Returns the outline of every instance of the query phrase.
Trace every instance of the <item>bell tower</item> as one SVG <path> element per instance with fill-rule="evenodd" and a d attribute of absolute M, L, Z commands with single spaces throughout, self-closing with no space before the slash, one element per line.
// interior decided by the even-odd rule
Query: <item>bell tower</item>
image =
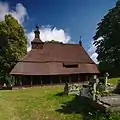
<path fill-rule="evenodd" d="M 43 44 L 45 44 L 41 41 L 40 37 L 40 33 L 39 28 L 37 25 L 34 32 L 35 36 L 35 37 L 31 43 L 32 47 L 32 49 L 42 49 L 43 48 Z"/>

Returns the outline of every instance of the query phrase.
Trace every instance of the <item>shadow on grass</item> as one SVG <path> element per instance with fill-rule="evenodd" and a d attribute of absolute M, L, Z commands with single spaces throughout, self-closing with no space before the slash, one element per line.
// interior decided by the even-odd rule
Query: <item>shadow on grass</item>
<path fill-rule="evenodd" d="M 83 116 L 83 120 L 103 120 L 103 119 L 106 120 L 105 118 L 102 119 L 101 116 L 103 117 L 104 114 L 102 114 L 104 113 L 92 107 L 91 106 L 91 102 L 88 98 L 77 96 L 76 95 L 75 99 L 74 99 L 71 101 L 64 103 L 63 104 L 61 107 L 61 109 L 56 110 L 57 112 L 67 114 L 73 114 L 71 113 L 77 114 L 81 114 Z"/>
<path fill-rule="evenodd" d="M 64 96 L 66 94 L 64 92 L 60 92 L 56 94 L 54 95 L 56 96 Z"/>

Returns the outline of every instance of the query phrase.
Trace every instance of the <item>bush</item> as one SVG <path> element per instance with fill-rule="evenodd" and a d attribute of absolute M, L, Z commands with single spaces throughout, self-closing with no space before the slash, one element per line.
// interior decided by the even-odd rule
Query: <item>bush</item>
<path fill-rule="evenodd" d="M 116 87 L 115 91 L 114 92 L 118 94 L 120 94 L 120 80 L 118 84 Z"/>
<path fill-rule="evenodd" d="M 105 85 L 102 83 L 98 83 L 97 88 L 96 87 L 97 91 L 101 92 L 105 91 Z"/>

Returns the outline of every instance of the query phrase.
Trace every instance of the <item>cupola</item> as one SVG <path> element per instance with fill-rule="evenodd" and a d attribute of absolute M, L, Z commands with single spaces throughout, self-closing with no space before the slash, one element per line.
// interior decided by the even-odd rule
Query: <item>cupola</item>
<path fill-rule="evenodd" d="M 40 38 L 40 34 L 39 27 L 37 25 L 34 32 L 35 36 L 35 37 L 31 43 L 32 47 L 32 49 L 42 49 L 43 48 L 43 44 L 44 44 Z"/>

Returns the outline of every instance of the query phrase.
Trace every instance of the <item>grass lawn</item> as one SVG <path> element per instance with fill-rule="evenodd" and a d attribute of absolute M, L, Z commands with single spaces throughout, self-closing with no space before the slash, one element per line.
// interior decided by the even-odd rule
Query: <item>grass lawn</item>
<path fill-rule="evenodd" d="M 115 85 L 117 85 L 120 79 L 119 77 L 115 78 L 111 78 L 107 81 Z"/>
<path fill-rule="evenodd" d="M 58 94 L 63 91 L 63 86 L 45 86 L 43 87 L 38 87 L 22 89 L 9 91 L 0 91 L 0 120 L 82 120 L 82 116 L 81 114 L 71 113 L 73 114 L 68 113 L 64 113 L 64 111 L 60 111 L 62 107 L 63 104 L 69 102 L 67 101 L 71 101 L 76 97 L 72 95 L 68 96 L 66 95 L 62 96 Z M 77 103 L 73 104 L 76 106 L 75 104 Z M 77 105 L 78 107 L 78 104 Z"/>
<path fill-rule="evenodd" d="M 1 89 L 0 94 L 0 120 L 109 120 L 107 118 L 105 119 L 103 116 L 103 114 L 99 114 L 99 112 L 96 113 L 96 110 L 94 110 L 89 106 L 89 102 L 85 99 L 71 95 L 61 95 L 61 92 L 63 92 L 63 86 L 57 85 L 56 86 L 52 86 L 36 87 L 23 89 L 7 91 L 7 90 L 2 91 Z M 120 116 L 120 114 L 119 113 L 115 114 L 116 115 L 112 115 L 112 120 L 119 120 Z M 93 114 L 92 116 L 88 114 L 89 112 Z"/>

